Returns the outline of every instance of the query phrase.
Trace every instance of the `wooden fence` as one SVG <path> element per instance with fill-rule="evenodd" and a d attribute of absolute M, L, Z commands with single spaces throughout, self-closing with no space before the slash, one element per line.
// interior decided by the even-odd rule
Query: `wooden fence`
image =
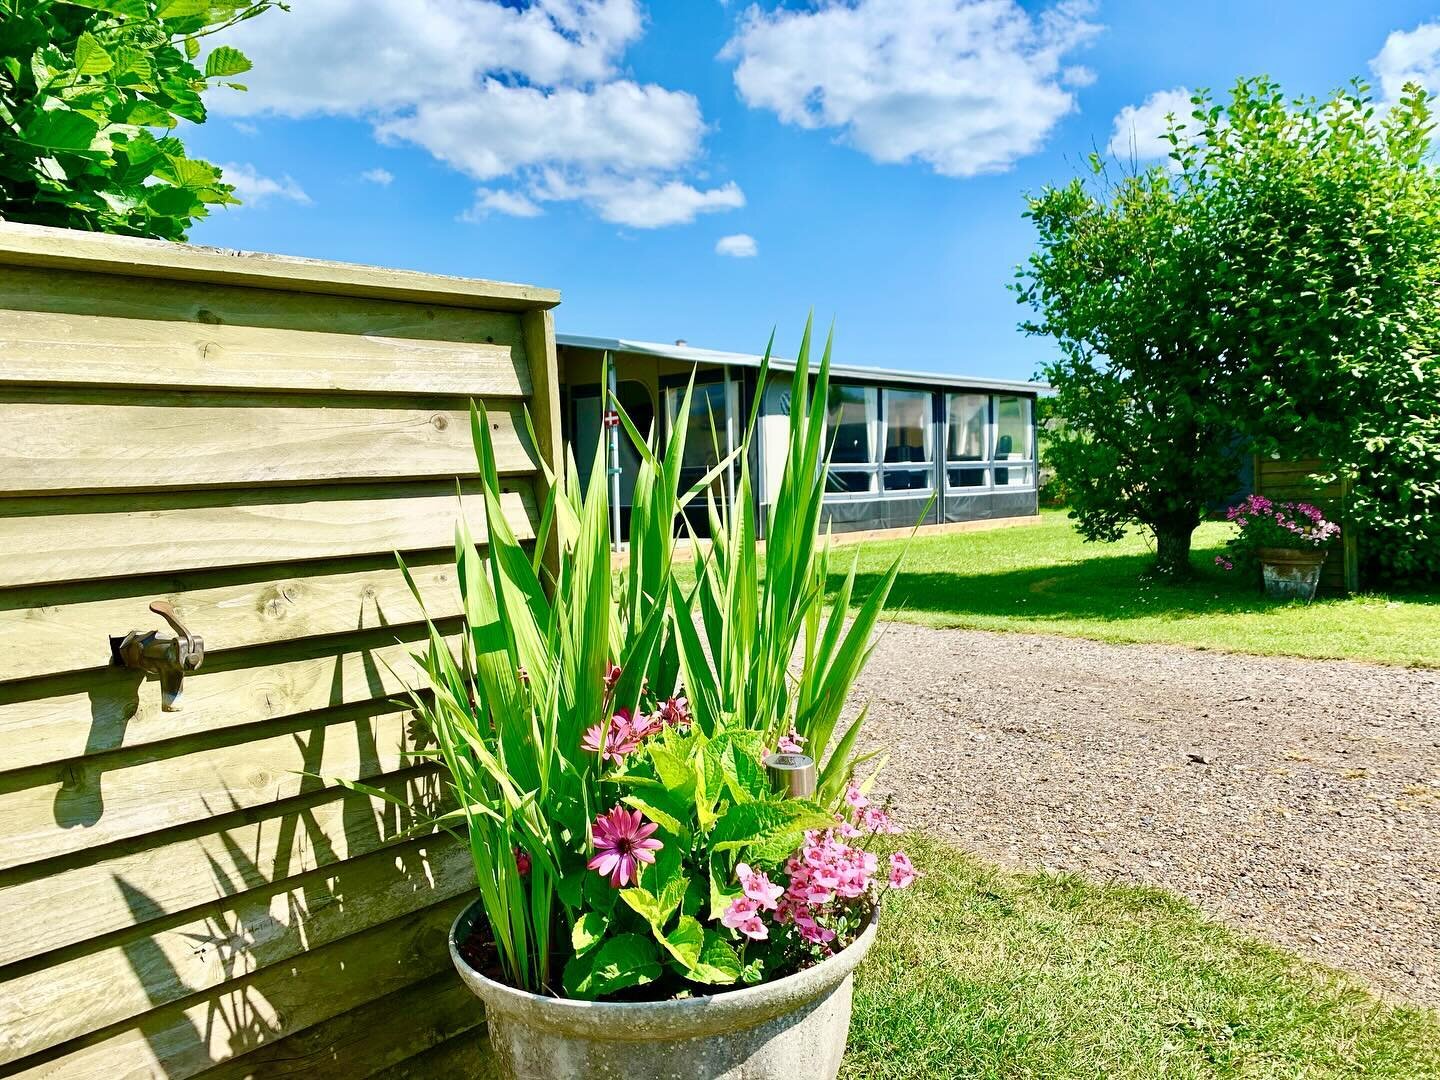
<path fill-rule="evenodd" d="M 1318 485 L 1311 476 L 1328 472 L 1325 462 L 1313 459 L 1288 461 L 1256 456 L 1254 464 L 1254 491 L 1277 501 L 1307 501 L 1320 508 L 1328 518 L 1341 523 L 1343 532 L 1340 547 L 1329 555 L 1322 573 L 1321 586 L 1325 590 L 1353 592 L 1359 588 L 1358 552 L 1358 538 L 1347 520 L 1346 507 L 1348 488 L 1344 481 Z"/>
<path fill-rule="evenodd" d="M 448 839 L 406 840 L 395 808 L 336 786 L 335 778 L 356 779 L 422 800 L 438 796 L 434 771 L 403 755 L 424 737 L 397 695 L 422 626 L 391 552 L 405 551 L 433 615 L 459 614 L 451 565 L 458 475 L 471 528 L 483 530 L 467 412 L 470 398 L 487 401 L 513 529 L 523 538 L 535 531 L 537 455 L 555 461 L 560 431 L 551 309 L 559 295 L 543 289 L 0 224 L 0 1019 L 0 1076 L 88 1080 L 272 1077 L 471 1076 L 484 1071 L 480 1010 L 450 970 L 444 934 L 472 887 L 467 851 Z M 182 712 L 162 711 L 157 681 L 111 664 L 111 636 L 165 627 L 146 606 L 167 599 L 208 650 L 202 669 L 186 677 Z M 533 446 L 522 417 L 529 406 L 540 446 Z"/>

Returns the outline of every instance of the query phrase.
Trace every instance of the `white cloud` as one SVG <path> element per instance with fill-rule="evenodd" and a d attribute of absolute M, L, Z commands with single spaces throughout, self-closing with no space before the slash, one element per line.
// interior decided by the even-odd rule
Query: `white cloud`
<path fill-rule="evenodd" d="M 1411 31 L 1395 31 L 1389 34 L 1379 54 L 1370 61 L 1370 66 L 1379 84 L 1383 98 L 1389 102 L 1399 101 L 1405 83 L 1415 82 L 1431 92 L 1440 91 L 1440 20 L 1419 25 Z"/>
<path fill-rule="evenodd" d="M 593 207 L 602 219 L 613 223 L 639 228 L 652 228 L 691 223 L 700 214 L 740 208 L 745 204 L 744 192 L 733 182 L 706 190 L 678 180 L 663 181 L 641 177 L 627 179 L 609 175 L 570 177 L 550 169 L 530 192 L 539 200 L 581 200 Z"/>
<path fill-rule="evenodd" d="M 552 163 L 589 169 L 626 171 L 678 169 L 698 153 L 703 124 L 698 103 L 690 94 L 620 80 L 588 89 L 562 87 L 551 91 L 508 85 L 488 79 L 465 96 L 421 103 L 413 112 L 377 123 L 376 130 L 381 139 L 411 141 L 479 180 L 506 176 L 524 167 Z"/>
<path fill-rule="evenodd" d="M 221 166 L 223 182 L 234 185 L 236 195 L 244 206 L 257 207 L 272 199 L 285 199 L 304 205 L 311 205 L 313 201 L 294 179 L 287 174 L 279 180 L 259 174 L 252 164 L 244 163 L 230 163 Z"/>
<path fill-rule="evenodd" d="M 256 65 L 247 76 L 248 93 L 217 94 L 210 104 L 216 111 L 234 114 L 267 113 L 302 116 L 320 112 L 347 115 L 412 107 L 418 102 L 466 93 L 486 74 L 514 75 L 541 85 L 600 80 L 612 75 L 617 58 L 642 32 L 642 17 L 635 0 L 540 0 L 523 8 L 493 0 L 302 0 L 288 13 L 275 11 L 227 30 L 226 43 L 243 49 Z"/>
<path fill-rule="evenodd" d="M 1183 87 L 1153 93 L 1139 105 L 1127 105 L 1116 115 L 1111 137 L 1107 145 L 1107 152 L 1123 161 L 1147 161 L 1166 157 L 1172 148 L 1162 139 L 1168 129 L 1168 118 L 1172 113 L 1177 121 L 1193 128 L 1191 91 Z"/>
<path fill-rule="evenodd" d="M 753 237 L 747 234 L 736 234 L 720 237 L 715 246 L 715 252 L 720 255 L 738 258 L 749 258 L 758 255 L 758 247 Z"/>
<path fill-rule="evenodd" d="M 1064 0 L 1033 17 L 1014 0 L 822 0 L 807 9 L 749 10 L 721 56 L 736 61 L 734 81 L 742 99 L 751 107 L 769 109 L 783 121 L 806 129 L 837 128 L 848 142 L 881 163 L 921 160 L 943 175 L 966 176 L 1005 170 L 1018 158 L 1038 150 L 1057 122 L 1076 107 L 1070 86 L 1084 85 L 1089 71 L 1063 64 L 1066 54 L 1090 40 L 1100 29 L 1087 19 L 1092 8 L 1088 0 Z"/>
<path fill-rule="evenodd" d="M 226 37 L 253 59 L 249 93 L 214 99 L 214 108 L 234 114 L 339 115 L 365 119 L 382 142 L 410 142 L 477 181 L 508 181 L 507 185 L 481 188 L 465 219 L 493 212 L 535 217 L 542 202 L 563 198 L 584 202 L 607 220 L 644 227 L 690 221 L 700 212 L 744 203 L 734 183 L 704 192 L 685 177 L 700 162 L 706 126 L 699 103 L 692 94 L 622 77 L 619 63 L 645 27 L 638 0 L 538 0 L 522 5 L 506 0 L 306 0 L 288 14 L 277 12 L 243 23 Z"/>
<path fill-rule="evenodd" d="M 476 192 L 474 205 L 460 216 L 462 221 L 477 222 L 493 212 L 497 212 L 517 217 L 527 218 L 540 216 L 544 212 L 542 208 L 525 195 L 511 191 L 480 188 Z"/>
<path fill-rule="evenodd" d="M 384 187 L 390 185 L 394 179 L 394 175 L 389 171 L 381 167 L 377 167 L 364 171 L 361 175 L 362 180 Z"/>

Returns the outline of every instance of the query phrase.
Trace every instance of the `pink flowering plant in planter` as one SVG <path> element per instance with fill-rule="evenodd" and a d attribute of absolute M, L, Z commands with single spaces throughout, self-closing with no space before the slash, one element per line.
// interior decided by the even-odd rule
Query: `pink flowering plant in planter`
<path fill-rule="evenodd" d="M 428 824 L 453 833 L 474 861 L 479 915 L 461 953 L 471 969 L 519 991 L 577 999 L 667 1001 L 772 981 L 816 965 L 856 940 L 870 925 L 885 894 L 912 884 L 916 871 L 902 852 L 882 857 L 868 849 L 895 826 L 856 771 L 873 757 L 854 752 L 864 712 L 837 732 L 843 705 L 862 666 L 899 561 L 850 617 L 855 567 L 836 596 L 827 600 L 828 545 L 818 540 L 829 346 L 811 392 L 808 326 L 792 384 L 789 455 L 769 522 L 766 573 L 760 579 L 748 463 L 753 413 L 740 447 L 689 490 L 679 489 L 687 425 L 678 424 L 660 448 L 614 404 L 641 460 L 634 488 L 628 564 L 617 576 L 609 549 L 606 456 L 599 448 L 583 484 L 572 460 L 561 475 L 545 471 L 533 546 L 522 543 L 514 524 L 520 500 L 499 478 L 484 409 L 475 409 L 472 424 L 486 515 L 483 549 L 462 520 L 457 529 L 456 564 L 463 614 L 460 625 L 430 622 L 428 645 L 415 656 L 422 678 L 411 699 L 435 739 L 421 754 L 443 767 L 453 807 Z M 674 543 L 688 502 L 703 497 L 708 503 L 713 544 L 696 546 L 696 583 L 687 589 L 676 580 Z M 813 794 L 797 798 L 772 780 L 766 760 L 778 750 L 817 758 Z M 715 505 L 713 481 L 731 466 L 741 473 L 735 511 Z M 690 413 L 688 389 L 678 415 Z"/>
<path fill-rule="evenodd" d="M 1296 550 L 1323 555 L 1340 536 L 1340 525 L 1327 520 L 1317 507 L 1305 502 L 1276 503 L 1262 495 L 1250 494 L 1243 502 L 1227 510 L 1227 519 L 1237 526 L 1237 533 L 1227 544 L 1229 556 L 1216 556 L 1216 564 L 1226 570 L 1234 570 L 1236 566 L 1255 567 L 1262 549 Z"/>

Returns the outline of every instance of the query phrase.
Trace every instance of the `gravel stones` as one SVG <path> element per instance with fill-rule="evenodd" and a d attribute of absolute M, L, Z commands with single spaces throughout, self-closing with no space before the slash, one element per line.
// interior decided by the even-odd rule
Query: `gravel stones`
<path fill-rule="evenodd" d="M 1440 1006 L 1440 672 L 1345 662 L 1234 655 L 1162 646 L 1122 646 L 1054 636 L 939 630 L 897 623 L 887 626 L 851 703 L 872 702 L 866 739 L 891 751 L 878 785 L 905 825 L 948 835 L 963 847 L 1011 866 L 1074 871 L 1170 888 L 1230 923 L 1360 977 L 1389 997 Z"/>

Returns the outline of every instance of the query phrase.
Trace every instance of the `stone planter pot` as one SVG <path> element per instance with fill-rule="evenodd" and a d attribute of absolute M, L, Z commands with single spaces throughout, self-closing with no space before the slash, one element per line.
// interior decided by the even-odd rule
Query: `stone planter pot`
<path fill-rule="evenodd" d="M 1275 599 L 1298 599 L 1310 602 L 1315 596 L 1326 554 L 1323 550 L 1261 548 L 1258 552 L 1266 595 Z"/>
<path fill-rule="evenodd" d="M 453 963 L 465 983 L 485 1005 L 488 1034 L 501 1076 L 511 1080 L 835 1080 L 843 1057 L 851 1013 L 854 970 L 873 944 L 877 924 L 874 918 L 856 942 L 819 965 L 769 983 L 705 997 L 648 1003 L 607 1003 L 562 999 L 529 993 L 488 978 L 471 968 L 458 949 L 482 917 L 478 901 L 461 913 L 450 930 L 449 946 Z"/>

